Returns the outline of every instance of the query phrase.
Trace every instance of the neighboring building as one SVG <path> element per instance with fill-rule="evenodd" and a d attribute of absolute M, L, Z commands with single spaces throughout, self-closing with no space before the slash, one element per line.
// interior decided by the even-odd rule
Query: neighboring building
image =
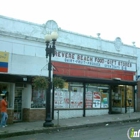
<path fill-rule="evenodd" d="M 47 21 L 46 24 L 41 25 L 14 19 L 2 16 L 0 16 L 0 87 L 1 93 L 8 95 L 8 105 L 9 123 L 16 121 L 26 121 L 45 120 L 45 90 L 42 94 L 32 88 L 32 78 L 39 75 L 48 77 L 47 65 L 49 60 L 45 58 L 45 46 L 44 37 L 47 32 L 58 31 L 59 37 L 56 43 L 56 53 L 52 60 L 53 68 L 54 66 L 53 76 L 60 76 L 66 80 L 65 87 L 64 89 L 56 89 L 53 91 L 52 106 L 52 114 L 54 119 L 57 119 L 57 111 L 60 110 L 60 118 L 64 118 L 88 116 L 116 113 L 126 113 L 140 110 L 139 98 L 140 98 L 139 92 L 140 88 L 139 82 L 137 82 L 137 76 L 140 75 L 140 57 L 137 55 L 140 54 L 140 49 L 133 45 L 131 46 L 123 44 L 121 38 L 117 37 L 114 41 L 109 41 L 101 39 L 99 33 L 97 38 L 91 37 L 63 30 L 59 28 L 56 22 L 52 20 Z M 129 105 L 128 99 L 131 100 L 131 108 Z"/>

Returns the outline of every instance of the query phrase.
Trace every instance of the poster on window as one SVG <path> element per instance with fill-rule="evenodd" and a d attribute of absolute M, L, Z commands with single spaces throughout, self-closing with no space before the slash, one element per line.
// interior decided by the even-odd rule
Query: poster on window
<path fill-rule="evenodd" d="M 86 108 L 92 108 L 92 91 L 87 91 L 86 94 Z"/>
<path fill-rule="evenodd" d="M 94 93 L 93 91 L 93 108 L 100 108 L 101 104 L 101 97 L 100 92 L 95 91 Z"/>
<path fill-rule="evenodd" d="M 104 108 L 108 108 L 108 96 L 107 95 L 109 94 L 105 93 L 102 93 L 101 96 L 101 107 Z"/>
<path fill-rule="evenodd" d="M 69 91 L 68 90 L 60 89 L 56 89 L 54 95 L 54 108 L 69 108 Z"/>
<path fill-rule="evenodd" d="M 82 108 L 83 106 L 83 92 L 76 92 L 72 91 L 71 93 L 71 97 L 70 108 Z"/>

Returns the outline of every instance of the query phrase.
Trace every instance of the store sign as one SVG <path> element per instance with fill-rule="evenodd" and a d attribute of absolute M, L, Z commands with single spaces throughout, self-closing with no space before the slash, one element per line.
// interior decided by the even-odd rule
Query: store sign
<path fill-rule="evenodd" d="M 1 52 L 0 50 L 0 72 L 8 72 L 8 65 L 9 53 L 7 52 Z"/>
<path fill-rule="evenodd" d="M 106 68 L 113 69 L 123 70 L 130 71 L 134 71 L 135 73 L 136 69 L 136 64 L 129 61 L 124 61 L 112 59 L 103 58 L 99 57 L 91 56 L 79 54 L 68 52 L 56 51 L 55 58 L 54 58 L 56 61 L 68 63 L 83 65 L 90 66 Z"/>

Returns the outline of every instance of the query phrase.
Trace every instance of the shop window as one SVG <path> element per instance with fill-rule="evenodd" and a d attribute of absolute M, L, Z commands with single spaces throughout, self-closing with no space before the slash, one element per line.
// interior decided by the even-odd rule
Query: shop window
<path fill-rule="evenodd" d="M 86 108 L 108 108 L 109 94 L 109 89 L 108 85 L 91 84 L 87 84 L 86 89 Z"/>
<path fill-rule="evenodd" d="M 40 91 L 38 90 L 34 90 L 33 88 L 32 92 L 33 90 L 32 95 L 31 108 L 45 108 L 46 101 L 45 100 L 45 90 Z"/>
<path fill-rule="evenodd" d="M 83 84 L 79 83 L 71 83 L 70 86 L 70 108 L 83 108 Z"/>
<path fill-rule="evenodd" d="M 75 108 L 83 108 L 83 84 L 81 83 L 65 83 L 65 87 L 62 89 L 55 89 L 54 98 L 54 108 L 72 108 L 70 109 Z"/>
<path fill-rule="evenodd" d="M 83 92 L 84 90 L 83 85 L 82 83 L 78 83 L 74 82 L 72 83 L 67 83 L 67 87 L 66 87 L 62 89 L 55 89 L 54 96 L 54 108 L 71 108 L 69 109 L 78 108 L 83 108 Z M 93 85 L 87 84 L 86 89 L 86 108 L 108 108 L 109 98 L 109 86 L 107 85 L 98 85 L 100 84 Z"/>
<path fill-rule="evenodd" d="M 54 93 L 54 108 L 69 108 L 70 104 L 69 105 L 70 101 L 70 95 L 68 89 L 56 89 Z"/>

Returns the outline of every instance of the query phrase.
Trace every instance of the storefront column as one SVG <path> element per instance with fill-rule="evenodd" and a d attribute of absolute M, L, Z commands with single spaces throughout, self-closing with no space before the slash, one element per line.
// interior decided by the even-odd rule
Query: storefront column
<path fill-rule="evenodd" d="M 135 95 L 135 86 L 133 86 L 133 96 L 134 108 L 134 112 L 136 112 L 136 108 L 135 103 L 136 102 Z"/>
<path fill-rule="evenodd" d="M 109 100 L 108 98 L 109 102 L 109 114 L 113 113 L 112 112 L 112 86 L 109 86 Z"/>
<path fill-rule="evenodd" d="M 86 115 L 85 111 L 86 112 L 85 110 L 86 108 L 85 109 L 86 105 L 86 85 L 87 84 L 83 83 L 84 90 L 83 91 L 83 117 L 87 116 Z"/>
<path fill-rule="evenodd" d="M 8 107 L 13 109 L 14 107 L 14 103 L 15 89 L 15 83 L 10 83 L 9 86 L 8 90 L 9 94 L 9 100 L 8 100 L 9 102 L 8 105 L 9 103 Z"/>
<path fill-rule="evenodd" d="M 31 101 L 32 87 L 31 85 L 27 84 L 27 87 L 23 89 L 22 98 L 22 102 L 23 116 L 23 121 L 28 121 L 30 116 Z"/>
<path fill-rule="evenodd" d="M 14 100 L 15 88 L 15 84 L 14 83 L 10 83 L 8 86 L 8 94 L 9 92 L 8 99 L 8 110 L 7 108 L 8 112 L 8 124 L 9 124 L 13 123 L 14 115 Z"/>

